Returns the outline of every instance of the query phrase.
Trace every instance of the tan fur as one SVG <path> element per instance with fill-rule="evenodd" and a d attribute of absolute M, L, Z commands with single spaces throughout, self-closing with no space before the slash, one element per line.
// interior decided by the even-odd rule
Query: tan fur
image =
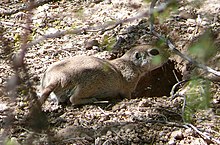
<path fill-rule="evenodd" d="M 163 61 L 157 64 L 152 64 L 152 59 L 156 57 L 161 56 L 161 54 L 157 55 L 155 48 L 149 45 L 142 45 L 134 48 L 125 53 L 122 57 L 109 61 L 90 56 L 77 56 L 60 61 L 55 63 L 50 66 L 44 74 L 41 85 L 42 89 L 42 94 L 40 100 L 42 105 L 51 93 L 54 93 L 58 99 L 59 102 L 65 102 L 68 98 L 73 105 L 92 103 L 98 100 L 109 100 L 116 97 L 129 98 L 131 97 L 131 93 L 134 91 L 141 76 L 150 71 L 161 66 L 165 62 Z"/>

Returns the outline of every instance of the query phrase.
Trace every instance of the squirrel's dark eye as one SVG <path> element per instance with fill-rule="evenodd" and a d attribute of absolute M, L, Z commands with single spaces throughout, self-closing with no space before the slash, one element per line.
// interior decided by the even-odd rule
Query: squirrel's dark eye
<path fill-rule="evenodd" d="M 141 54 L 138 52 L 135 53 L 135 58 L 137 59 L 141 58 Z"/>
<path fill-rule="evenodd" d="M 150 55 L 155 56 L 159 54 L 159 51 L 156 49 L 151 49 L 149 52 Z"/>

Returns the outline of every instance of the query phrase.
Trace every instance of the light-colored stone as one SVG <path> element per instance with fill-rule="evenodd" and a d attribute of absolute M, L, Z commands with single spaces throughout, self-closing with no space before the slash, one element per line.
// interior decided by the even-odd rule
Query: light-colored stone
<path fill-rule="evenodd" d="M 173 138 L 179 140 L 183 139 L 183 135 L 182 130 L 178 130 L 171 133 L 171 138 Z"/>

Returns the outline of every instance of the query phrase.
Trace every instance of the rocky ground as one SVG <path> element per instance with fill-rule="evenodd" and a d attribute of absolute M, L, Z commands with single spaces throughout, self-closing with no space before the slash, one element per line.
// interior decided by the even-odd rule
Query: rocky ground
<path fill-rule="evenodd" d="M 150 3 L 140 0 L 131 1 L 129 0 L 108 0 L 100 1 L 96 0 L 90 1 L 76 0 L 72 1 L 62 0 L 63 1 L 51 2 L 38 7 L 30 13 L 23 11 L 7 16 L 1 15 L 0 29 L 1 33 L 0 58 L 0 119 L 1 133 L 0 143 L 29 144 L 115 144 L 195 144 L 199 145 L 216 144 L 220 143 L 220 87 L 218 81 L 208 82 L 210 88 L 207 90 L 202 87 L 208 81 L 200 80 L 194 87 L 192 82 L 180 87 L 180 93 L 190 96 L 194 92 L 197 98 L 204 92 L 209 92 L 210 96 L 210 105 L 208 109 L 196 111 L 193 115 L 191 122 L 193 124 L 186 124 L 182 114 L 183 98 L 178 96 L 172 100 L 170 94 L 172 88 L 183 76 L 187 78 L 191 73 L 187 72 L 187 63 L 177 56 L 173 54 L 170 59 L 163 67 L 145 75 L 141 80 L 131 100 L 124 100 L 111 103 L 103 103 L 73 107 L 69 103 L 59 105 L 55 104 L 51 101 L 47 101 L 43 107 L 43 113 L 39 113 L 38 110 L 31 109 L 30 100 L 27 88 L 33 86 L 33 92 L 39 93 L 38 86 L 43 73 L 51 63 L 55 62 L 64 58 L 79 55 L 92 55 L 106 59 L 113 59 L 120 56 L 134 44 L 139 44 L 157 42 L 156 38 L 149 34 L 149 17 L 138 19 L 131 22 L 120 25 L 107 31 L 98 31 L 66 35 L 56 38 L 50 38 L 29 48 L 25 57 L 25 64 L 27 68 L 28 76 L 21 72 L 21 77 L 26 77 L 26 81 L 32 84 L 27 87 L 27 83 L 20 83 L 18 89 L 20 93 L 7 93 L 14 89 L 13 84 L 15 80 L 13 76 L 15 72 L 12 66 L 12 58 L 16 52 L 18 52 L 22 44 L 22 40 L 25 36 L 26 26 L 29 26 L 32 31 L 30 40 L 36 40 L 45 34 L 49 34 L 64 30 L 99 26 L 103 24 L 109 24 L 115 21 L 133 17 L 142 12 L 148 10 Z M 205 63 L 216 70 L 220 70 L 219 50 L 220 42 L 220 2 L 217 0 L 210 0 L 199 3 L 192 3 L 196 1 L 178 1 L 177 11 L 173 12 L 167 17 L 163 16 L 156 20 L 155 28 L 162 34 L 167 34 L 179 50 L 186 53 L 191 44 L 198 41 L 198 37 L 203 34 L 208 29 L 212 30 L 213 34 L 213 40 L 205 37 L 205 42 L 212 42 L 218 51 Z M 22 6 L 26 2 L 5 0 L 0 3 L 0 11 L 17 9 Z M 27 18 L 33 22 L 27 25 Z"/>

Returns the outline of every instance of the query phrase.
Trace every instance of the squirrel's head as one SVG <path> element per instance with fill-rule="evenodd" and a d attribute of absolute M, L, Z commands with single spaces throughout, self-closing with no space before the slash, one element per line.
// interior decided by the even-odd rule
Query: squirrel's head
<path fill-rule="evenodd" d="M 162 50 L 156 47 L 149 45 L 140 45 L 133 48 L 127 52 L 125 54 L 123 57 L 129 57 L 129 58 L 134 65 L 141 68 L 141 70 L 146 71 L 151 71 L 161 66 L 166 62 L 167 62 L 168 58 Z"/>

